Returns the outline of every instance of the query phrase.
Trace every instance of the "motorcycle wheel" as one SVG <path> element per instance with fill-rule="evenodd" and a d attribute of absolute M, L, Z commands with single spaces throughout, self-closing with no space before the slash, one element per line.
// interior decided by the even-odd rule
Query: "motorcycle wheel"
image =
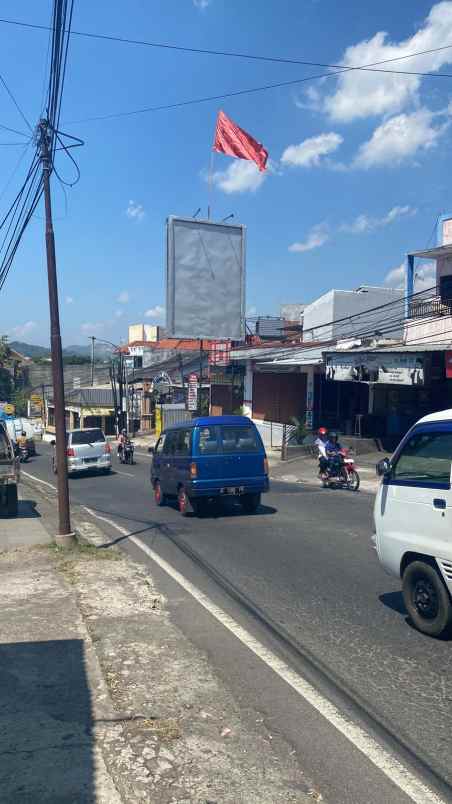
<path fill-rule="evenodd" d="M 352 470 L 348 475 L 347 482 L 349 489 L 353 491 L 358 491 L 360 484 L 360 479 L 359 475 L 356 470 Z"/>

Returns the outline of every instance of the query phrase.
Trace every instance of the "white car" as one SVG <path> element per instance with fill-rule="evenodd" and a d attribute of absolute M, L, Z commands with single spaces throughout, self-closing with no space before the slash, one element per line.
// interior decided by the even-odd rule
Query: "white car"
<path fill-rule="evenodd" d="M 380 562 L 388 573 L 401 579 L 405 605 L 411 621 L 423 633 L 433 636 L 438 636 L 452 629 L 452 496 L 451 479 L 452 457 L 452 410 L 446 410 L 423 417 L 415 424 L 401 442 L 391 459 L 385 458 L 377 466 L 377 471 L 382 477 L 374 508 L 375 544 Z"/>
<path fill-rule="evenodd" d="M 91 428 L 80 430 L 75 430 L 67 432 L 67 446 L 66 450 L 68 474 L 94 470 L 101 471 L 106 473 L 111 471 L 112 464 L 111 451 L 111 446 L 106 440 L 104 433 L 100 428 Z M 55 453 L 52 458 L 53 473 L 57 472 L 56 458 Z M 52 445 L 55 446 L 55 441 L 51 441 Z"/>

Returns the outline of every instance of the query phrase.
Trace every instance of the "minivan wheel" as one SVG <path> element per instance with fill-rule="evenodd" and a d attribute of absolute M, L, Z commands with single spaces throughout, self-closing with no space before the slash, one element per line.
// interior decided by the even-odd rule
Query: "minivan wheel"
<path fill-rule="evenodd" d="M 178 492 L 178 496 L 177 498 L 178 502 L 178 506 L 179 512 L 183 515 L 181 516 L 186 516 L 188 512 L 189 500 L 186 492 L 184 487 L 181 487 Z"/>
<path fill-rule="evenodd" d="M 418 630 L 428 635 L 437 637 L 450 629 L 452 622 L 452 606 L 448 592 L 438 573 L 434 567 L 421 561 L 415 561 L 408 566 L 403 575 L 403 595 L 405 605 L 411 620 Z"/>
<path fill-rule="evenodd" d="M 261 502 L 261 493 L 255 493 L 253 494 L 246 494 L 241 497 L 241 501 L 242 509 L 247 513 L 255 513 Z"/>
<path fill-rule="evenodd" d="M 154 499 L 157 506 L 160 507 L 164 506 L 166 501 L 165 496 L 162 491 L 160 481 L 156 481 L 154 485 Z"/>

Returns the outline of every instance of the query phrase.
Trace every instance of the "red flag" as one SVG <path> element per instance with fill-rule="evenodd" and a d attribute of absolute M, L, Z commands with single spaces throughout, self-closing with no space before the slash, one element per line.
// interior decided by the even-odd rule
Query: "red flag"
<path fill-rule="evenodd" d="M 234 157 L 252 161 L 256 163 L 260 171 L 265 171 L 268 157 L 268 153 L 261 143 L 257 142 L 252 136 L 235 124 L 221 109 L 218 114 L 213 150 Z"/>

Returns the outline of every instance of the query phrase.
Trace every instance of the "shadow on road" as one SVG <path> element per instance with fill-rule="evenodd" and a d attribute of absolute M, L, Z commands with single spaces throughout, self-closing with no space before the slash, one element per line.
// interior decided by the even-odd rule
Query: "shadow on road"
<path fill-rule="evenodd" d="M 58 641 L 0 644 L 0 708 L 1 714 L 0 745 L 0 778 L 1 800 L 5 802 L 95 802 L 91 698 L 86 676 L 83 644 L 82 640 L 60 640 Z"/>
<path fill-rule="evenodd" d="M 384 593 L 379 596 L 379 599 L 382 604 L 387 607 L 401 615 L 407 616 L 407 612 L 404 604 L 402 592 L 397 590 L 396 592 Z"/>

